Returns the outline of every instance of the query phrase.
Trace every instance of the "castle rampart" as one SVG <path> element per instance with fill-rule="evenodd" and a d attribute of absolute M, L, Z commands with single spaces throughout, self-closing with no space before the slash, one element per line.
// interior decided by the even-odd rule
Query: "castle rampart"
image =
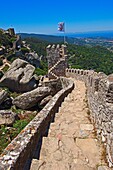
<path fill-rule="evenodd" d="M 65 71 L 67 67 L 67 63 L 66 61 L 67 57 L 66 50 L 67 47 L 65 45 L 61 45 L 61 48 L 60 45 L 54 46 L 56 45 L 50 45 L 47 47 L 47 51 L 48 67 L 48 75 L 49 79 L 55 79 L 59 77 L 60 76 L 64 76 L 65 78 Z"/>
<path fill-rule="evenodd" d="M 90 112 L 90 117 L 93 124 L 94 122 L 95 127 L 97 131 L 97 135 L 101 140 L 105 146 L 106 150 L 106 157 L 110 167 L 113 167 L 113 75 L 110 75 L 108 76 L 103 73 L 98 73 L 91 70 L 70 69 L 66 69 L 66 73 L 67 77 L 72 77 L 78 80 L 81 80 L 85 82 L 87 89 L 87 98 L 89 106 Z"/>
<path fill-rule="evenodd" d="M 39 143 L 40 139 L 44 136 L 46 131 L 47 131 L 49 125 L 52 121 L 54 117 L 56 112 L 58 111 L 59 107 L 66 96 L 73 90 L 74 86 L 74 82 L 66 78 L 60 78 L 60 79 L 62 86 L 62 90 L 61 90 L 56 94 L 53 97 L 47 104 L 36 116 L 20 133 L 6 148 L 0 157 L 0 170 L 23 170 L 25 167 L 26 162 L 30 159 L 32 159 L 34 152 L 36 148 Z M 56 80 L 52 80 L 54 85 L 54 81 L 58 81 Z"/>

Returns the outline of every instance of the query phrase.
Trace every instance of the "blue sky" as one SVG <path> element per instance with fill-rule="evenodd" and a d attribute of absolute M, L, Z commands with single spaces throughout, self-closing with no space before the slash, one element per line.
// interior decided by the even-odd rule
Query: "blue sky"
<path fill-rule="evenodd" d="M 92 31 L 109 30 L 113 30 L 113 0 L 17 0 L 6 0 L 0 2 L 0 28 L 2 28 L 6 29 L 10 27 L 14 27 L 17 33 L 18 32 L 39 33 L 43 33 L 50 34 L 57 33 L 57 23 L 63 20 L 66 24 L 66 32 L 81 32 Z"/>

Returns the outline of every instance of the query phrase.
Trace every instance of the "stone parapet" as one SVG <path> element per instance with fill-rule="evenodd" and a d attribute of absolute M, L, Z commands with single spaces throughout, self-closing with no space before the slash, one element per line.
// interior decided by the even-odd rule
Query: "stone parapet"
<path fill-rule="evenodd" d="M 59 107 L 66 96 L 73 90 L 74 86 L 74 82 L 66 78 L 60 78 L 60 79 L 62 83 L 62 89 L 55 95 L 53 97 L 47 104 L 37 115 L 20 133 L 6 148 L 0 157 L 0 169 L 3 170 L 20 170 L 24 169 L 24 168 L 26 161 L 30 159 L 33 155 L 39 141 L 42 136 L 46 134 L 45 133 L 47 130 L 48 126 L 52 121 L 56 112 L 57 112 Z"/>
<path fill-rule="evenodd" d="M 103 73 L 99 72 L 101 73 L 94 72 L 93 70 L 89 70 L 71 69 L 66 69 L 66 76 L 68 77 L 72 77 L 78 80 L 84 81 L 86 85 L 87 89 L 87 96 L 89 107 L 91 113 L 90 114 L 91 120 L 94 124 L 97 131 L 97 136 L 101 139 L 105 146 L 106 150 L 106 157 L 109 164 L 109 167 L 113 167 L 113 74 L 112 74 L 108 76 Z"/>

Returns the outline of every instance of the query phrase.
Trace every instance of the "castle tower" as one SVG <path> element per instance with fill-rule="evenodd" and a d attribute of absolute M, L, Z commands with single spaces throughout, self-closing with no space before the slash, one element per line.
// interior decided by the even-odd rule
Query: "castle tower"
<path fill-rule="evenodd" d="M 61 47 L 60 47 L 59 43 L 57 46 L 53 45 L 52 46 L 50 45 L 46 47 L 47 51 L 48 67 L 48 75 L 49 79 L 55 79 L 61 76 L 65 76 L 65 71 L 67 67 L 67 60 L 66 49 L 67 49 L 66 45 L 61 45 Z"/>
<path fill-rule="evenodd" d="M 15 35 L 15 31 L 14 28 L 10 28 L 7 30 L 11 36 L 14 36 Z"/>

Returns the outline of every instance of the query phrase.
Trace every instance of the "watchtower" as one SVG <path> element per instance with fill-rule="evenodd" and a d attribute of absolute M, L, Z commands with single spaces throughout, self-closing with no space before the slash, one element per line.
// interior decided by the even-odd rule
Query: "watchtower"
<path fill-rule="evenodd" d="M 46 49 L 47 49 L 47 53 L 48 65 L 48 75 L 49 79 L 55 79 L 61 76 L 65 76 L 65 71 L 67 67 L 67 54 L 66 49 L 67 49 L 66 45 L 61 45 L 60 47 L 59 43 L 56 47 L 55 45 L 50 46 L 52 45 L 48 45 Z"/>
<path fill-rule="evenodd" d="M 15 31 L 14 28 L 10 28 L 7 30 L 11 36 L 14 36 L 15 35 Z"/>

